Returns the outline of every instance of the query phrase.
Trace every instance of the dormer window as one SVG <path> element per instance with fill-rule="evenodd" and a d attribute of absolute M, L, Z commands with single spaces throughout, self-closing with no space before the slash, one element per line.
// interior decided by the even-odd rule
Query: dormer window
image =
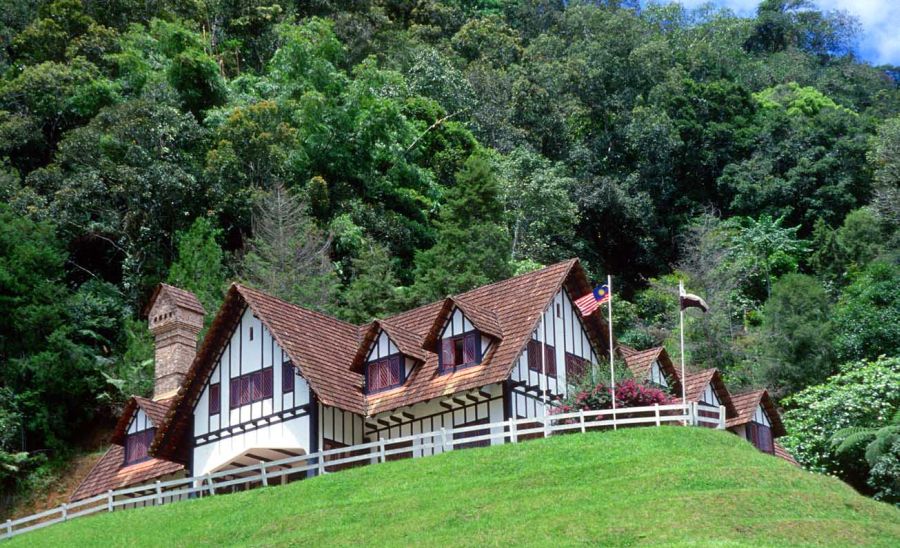
<path fill-rule="evenodd" d="M 150 459 L 148 450 L 155 436 L 156 428 L 152 428 L 138 432 L 132 433 L 127 435 L 125 443 L 125 466 L 135 464 Z"/>
<path fill-rule="evenodd" d="M 746 428 L 746 438 L 755 446 L 762 451 L 774 454 L 774 447 L 773 436 L 770 422 L 767 415 L 762 406 L 758 406 L 751 422 L 747 423 Z"/>
<path fill-rule="evenodd" d="M 366 363 L 366 388 L 368 393 L 376 392 L 389 389 L 401 385 L 405 380 L 405 369 L 403 366 L 403 356 L 399 354 L 395 354 L 391 356 Z"/>
<path fill-rule="evenodd" d="M 663 388 L 668 388 L 668 383 L 666 377 L 660 365 L 659 361 L 654 361 L 651 366 L 650 377 L 649 379 L 651 383 Z"/>
<path fill-rule="evenodd" d="M 482 354 L 481 350 L 481 337 L 479 331 L 471 331 L 461 335 L 451 337 L 447 337 L 441 340 L 441 347 L 439 357 L 440 362 L 439 367 L 441 373 L 447 373 L 462 368 L 475 365 L 481 363 Z"/>

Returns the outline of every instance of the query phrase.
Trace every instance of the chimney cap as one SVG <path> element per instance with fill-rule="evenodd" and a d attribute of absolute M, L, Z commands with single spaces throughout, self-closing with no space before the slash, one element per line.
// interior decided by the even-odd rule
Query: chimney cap
<path fill-rule="evenodd" d="M 142 316 L 146 318 L 149 316 L 152 309 L 159 297 L 163 294 L 167 294 L 177 306 L 194 312 L 201 315 L 205 315 L 206 311 L 194 293 L 165 283 L 160 283 L 156 287 L 147 304 L 142 311 Z"/>

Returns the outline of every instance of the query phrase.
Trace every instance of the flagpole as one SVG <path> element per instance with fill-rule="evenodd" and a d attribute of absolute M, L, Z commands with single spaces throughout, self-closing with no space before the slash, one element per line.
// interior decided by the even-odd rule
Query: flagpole
<path fill-rule="evenodd" d="M 607 288 L 609 292 L 608 307 L 608 321 L 609 343 L 610 374 L 611 376 L 611 395 L 613 415 L 613 422 L 614 430 L 617 429 L 615 410 L 616 410 L 615 385 L 614 358 L 613 332 L 612 321 L 612 303 L 613 299 L 612 284 L 612 280 L 611 275 L 608 275 L 608 279 Z"/>
<path fill-rule="evenodd" d="M 681 365 L 681 388 L 684 411 L 685 416 L 687 413 L 687 405 L 685 389 L 685 361 L 684 338 L 684 308 L 682 305 L 681 299 L 684 293 L 683 281 L 679 281 L 679 298 L 678 302 L 680 317 L 680 343 Z"/>

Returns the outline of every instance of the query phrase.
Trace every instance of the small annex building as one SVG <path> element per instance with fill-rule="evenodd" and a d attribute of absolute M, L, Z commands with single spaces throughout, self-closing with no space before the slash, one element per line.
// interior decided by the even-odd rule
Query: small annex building
<path fill-rule="evenodd" d="M 599 313 L 583 318 L 573 301 L 591 290 L 590 281 L 576 258 L 363 325 L 355 325 L 283 301 L 252 288 L 233 284 L 200 344 L 197 340 L 206 312 L 192 293 L 161 283 L 145 310 L 156 341 L 156 374 L 153 399 L 131 398 L 114 430 L 111 447 L 73 494 L 74 501 L 108 490 L 182 476 L 198 476 L 309 453 L 457 427 L 495 423 L 514 418 L 541 418 L 587 376 L 597 381 L 607 360 L 608 327 Z M 688 375 L 683 390 L 679 374 L 663 347 L 640 351 L 619 345 L 617 353 L 637 378 L 649 380 L 688 400 L 726 406 L 729 429 L 741 435 L 752 421 L 736 422 L 744 418 L 715 370 Z M 395 458 L 441 453 L 442 447 L 419 447 L 411 442 L 392 447 L 409 449 Z M 780 422 L 770 418 L 774 438 L 784 433 Z M 465 436 L 489 433 L 488 426 Z"/>

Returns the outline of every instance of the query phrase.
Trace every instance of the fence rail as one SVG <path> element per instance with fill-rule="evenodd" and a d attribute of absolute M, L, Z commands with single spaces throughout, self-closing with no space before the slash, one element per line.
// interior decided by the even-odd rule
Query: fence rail
<path fill-rule="evenodd" d="M 331 473 L 349 465 L 364 465 L 384 462 L 393 456 L 424 456 L 427 449 L 433 453 L 452 451 L 455 446 L 469 447 L 480 442 L 518 443 L 527 439 L 574 431 L 585 432 L 589 429 L 628 427 L 642 425 L 659 426 L 666 423 L 719 428 L 725 429 L 725 408 L 694 403 L 676 404 L 564 413 L 467 426 L 369 442 L 235 468 L 188 478 L 182 478 L 114 490 L 14 520 L 8 520 L 0 526 L 0 539 L 8 539 L 24 533 L 99 512 L 114 512 L 117 508 L 167 504 L 189 498 L 213 496 L 229 488 L 267 486 L 282 483 L 290 476 L 313 471 L 318 474 Z"/>

